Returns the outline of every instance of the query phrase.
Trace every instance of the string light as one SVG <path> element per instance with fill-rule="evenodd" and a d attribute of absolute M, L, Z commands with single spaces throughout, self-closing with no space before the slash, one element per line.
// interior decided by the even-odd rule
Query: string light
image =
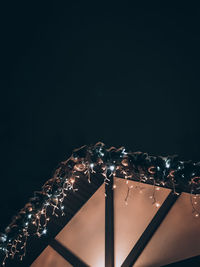
<path fill-rule="evenodd" d="M 200 209 L 198 207 L 199 196 L 198 194 L 194 194 L 194 190 L 195 192 L 199 187 L 200 177 L 195 175 L 195 173 L 192 173 L 193 178 L 191 180 L 191 187 L 192 185 L 191 190 L 190 198 L 192 209 L 192 213 L 195 218 L 199 218 L 200 214 Z"/>
<path fill-rule="evenodd" d="M 160 207 L 160 203 L 159 202 L 155 202 L 154 205 L 157 207 L 155 208 L 159 208 Z"/>
<path fill-rule="evenodd" d="M 170 168 L 170 162 L 168 161 L 166 161 L 166 165 L 165 163 L 166 168 Z"/>
<path fill-rule="evenodd" d="M 134 187 L 133 185 L 129 186 L 128 185 L 127 192 L 125 199 L 125 204 L 128 205 L 128 200 L 130 193 L 131 189 L 135 188 Z"/>
<path fill-rule="evenodd" d="M 177 156 L 159 157 L 150 156 L 146 153 L 138 152 L 127 152 L 124 147 L 117 149 L 113 147 L 107 149 L 103 143 L 99 142 L 93 146 L 84 146 L 74 150 L 70 158 L 60 163 L 52 178 L 47 181 L 43 186 L 41 191 L 34 193 L 34 197 L 31 198 L 29 202 L 14 218 L 10 224 L 0 236 L 0 250 L 4 255 L 3 266 L 8 258 L 13 258 L 18 256 L 21 261 L 26 253 L 26 244 L 30 235 L 35 235 L 39 237 L 47 234 L 47 226 L 52 216 L 65 216 L 63 202 L 67 196 L 69 191 L 75 192 L 79 189 L 76 186 L 76 182 L 84 176 L 87 177 L 88 183 L 92 182 L 93 175 L 99 175 L 99 177 L 105 184 L 109 184 L 112 177 L 124 178 L 127 186 L 127 193 L 125 199 L 125 203 L 127 206 L 130 192 L 135 187 L 129 185 L 129 179 L 140 183 L 147 183 L 153 185 L 153 192 L 150 198 L 157 209 L 161 205 L 156 198 L 156 192 L 160 190 L 160 187 L 164 187 L 171 188 L 174 194 L 182 191 L 191 192 L 190 197 L 192 208 L 192 213 L 196 219 L 200 217 L 200 213 L 198 209 L 200 186 L 200 164 L 196 163 L 180 161 Z M 134 186 L 142 193 L 142 186 Z M 116 184 L 113 184 L 113 189 L 116 189 Z"/>
<path fill-rule="evenodd" d="M 42 232 L 42 234 L 46 235 L 45 234 L 47 233 L 47 229 L 44 229 Z"/>

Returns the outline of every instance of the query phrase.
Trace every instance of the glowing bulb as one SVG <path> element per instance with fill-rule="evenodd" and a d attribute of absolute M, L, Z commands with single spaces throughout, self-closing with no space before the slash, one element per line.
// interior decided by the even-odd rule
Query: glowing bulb
<path fill-rule="evenodd" d="M 61 209 L 62 210 L 64 210 L 64 206 L 62 204 Z"/>
<path fill-rule="evenodd" d="M 156 187 L 156 190 L 159 191 L 161 189 L 158 187 Z"/>
<path fill-rule="evenodd" d="M 99 152 L 100 156 L 104 157 L 102 156 L 104 156 L 104 152 L 103 154 L 102 149 L 100 149 Z"/>
<path fill-rule="evenodd" d="M 197 201 L 195 201 L 194 203 L 196 206 L 197 202 Z"/>
<path fill-rule="evenodd" d="M 30 219 L 32 215 L 33 214 L 28 214 L 28 218 Z"/>
<path fill-rule="evenodd" d="M 47 229 L 45 228 L 42 232 L 42 234 L 46 234 L 47 233 Z"/>
<path fill-rule="evenodd" d="M 114 171 L 115 167 L 116 166 L 112 165 L 108 168 L 112 171 Z"/>
<path fill-rule="evenodd" d="M 130 183 L 128 182 L 130 181 L 126 180 L 126 184 Z"/>
<path fill-rule="evenodd" d="M 76 181 L 75 180 L 74 178 L 71 178 L 70 181 L 72 184 Z"/>
<path fill-rule="evenodd" d="M 126 148 L 123 148 L 122 153 L 123 155 L 127 155 L 127 153 L 125 149 Z"/>
<path fill-rule="evenodd" d="M 160 203 L 158 202 L 155 203 L 156 208 L 159 208 L 160 207 Z"/>
<path fill-rule="evenodd" d="M 197 218 L 199 217 L 199 213 L 195 213 L 194 217 L 195 215 L 195 218 Z"/>
<path fill-rule="evenodd" d="M 165 164 L 166 168 L 170 168 L 170 165 L 169 160 L 168 162 L 167 160 Z"/>
<path fill-rule="evenodd" d="M 114 184 L 113 187 L 114 190 L 116 188 L 116 184 Z"/>
<path fill-rule="evenodd" d="M 94 167 L 94 163 L 91 163 L 90 166 L 92 169 Z"/>
<path fill-rule="evenodd" d="M 0 237 L 0 241 L 5 242 L 7 240 L 7 236 L 4 234 L 3 233 Z"/>

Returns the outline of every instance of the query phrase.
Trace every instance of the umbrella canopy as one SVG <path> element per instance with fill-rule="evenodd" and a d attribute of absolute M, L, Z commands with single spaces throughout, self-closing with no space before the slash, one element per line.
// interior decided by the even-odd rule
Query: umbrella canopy
<path fill-rule="evenodd" d="M 112 147 L 108 149 L 102 143 L 98 143 L 94 146 L 84 147 L 75 150 L 70 158 L 59 165 L 51 179 L 46 182 L 41 191 L 35 192 L 29 203 L 23 208 L 6 229 L 5 233 L 1 234 L 1 249 L 4 253 L 3 264 L 7 263 L 8 266 L 59 266 L 92 266 L 96 267 L 103 266 L 109 267 L 120 266 L 162 266 L 193 257 L 198 256 L 200 251 L 199 230 L 200 232 L 199 207 L 200 199 L 199 195 L 200 167 L 199 163 L 185 162 L 180 161 L 176 156 L 166 157 L 153 157 L 141 152 L 126 152 L 124 148 L 117 149 Z"/>
<path fill-rule="evenodd" d="M 152 192 L 154 192 L 153 186 L 131 181 L 127 185 L 123 179 L 115 178 L 114 182 L 116 186 L 114 190 L 114 244 L 115 266 L 120 267 L 123 263 L 163 204 L 171 190 L 163 188 L 157 188 L 155 196 L 156 200 L 159 205 L 152 205 Z M 176 201 L 161 223 L 148 243 L 139 256 L 134 265 L 139 267 L 157 266 L 161 266 L 199 255 L 200 253 L 200 221 L 192 215 L 192 207 L 190 201 L 190 194 L 186 193 L 182 193 Z M 105 266 L 105 185 L 101 185 L 100 187 L 64 228 L 56 235 L 56 240 L 69 250 L 88 266 L 100 267 Z M 31 267 L 48 266 L 53 266 L 57 267 L 66 266 L 71 266 L 69 262 L 62 257 L 59 253 L 50 246 L 48 246 L 33 263 Z M 131 188 L 129 194 L 127 201 L 125 201 L 128 188 Z"/>

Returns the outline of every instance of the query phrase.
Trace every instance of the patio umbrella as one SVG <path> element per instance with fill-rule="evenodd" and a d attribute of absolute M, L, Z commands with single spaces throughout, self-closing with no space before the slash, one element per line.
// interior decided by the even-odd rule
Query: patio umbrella
<path fill-rule="evenodd" d="M 199 238 L 200 226 L 198 205 L 200 201 L 198 193 L 199 187 L 199 164 L 190 162 L 182 162 L 176 157 L 151 157 L 144 153 L 138 152 L 134 153 L 126 152 L 124 148 L 117 149 L 113 148 L 107 149 L 102 143 L 98 143 L 94 146 L 84 147 L 74 151 L 70 159 L 61 163 L 55 173 L 54 177 L 45 184 L 42 192 L 36 192 L 33 198 L 23 211 L 23 225 L 18 217 L 18 226 L 16 221 L 10 224 L 2 248 L 9 250 L 9 242 L 6 238 L 17 228 L 13 239 L 28 232 L 25 254 L 23 248 L 21 254 L 16 252 L 13 259 L 9 258 L 15 248 L 20 251 L 24 238 L 6 254 L 6 265 L 11 266 L 28 266 L 37 267 L 42 266 L 46 267 L 75 266 L 109 267 L 128 266 L 171 266 L 194 266 L 199 263 L 200 242 Z M 17 254 L 23 255 L 21 263 L 17 259 Z M 41 204 L 36 208 L 37 201 Z M 48 199 L 44 193 L 48 194 Z"/>

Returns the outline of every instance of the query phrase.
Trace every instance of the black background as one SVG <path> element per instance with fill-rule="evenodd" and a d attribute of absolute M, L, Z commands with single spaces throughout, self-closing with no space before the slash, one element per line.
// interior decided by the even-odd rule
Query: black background
<path fill-rule="evenodd" d="M 102 141 L 109 146 L 124 146 L 133 151 L 142 151 L 157 155 L 179 154 L 182 159 L 200 161 L 199 91 L 200 85 L 199 70 L 200 58 L 199 7 L 182 3 L 171 6 L 161 5 L 161 1 L 154 4 L 150 1 L 141 2 L 141 6 L 131 5 L 121 1 L 121 4 L 107 2 L 105 6 L 100 2 L 86 3 L 68 2 L 64 5 L 47 3 L 39 5 L 29 1 L 25 3 L 5 2 L 0 9 L 1 31 L 1 73 L 0 83 L 1 89 L 0 107 L 1 111 L 0 188 L 0 230 L 4 229 L 12 217 L 28 200 L 34 190 L 38 190 L 46 180 L 50 178 L 57 163 L 69 157 L 73 149 L 82 145 Z"/>

